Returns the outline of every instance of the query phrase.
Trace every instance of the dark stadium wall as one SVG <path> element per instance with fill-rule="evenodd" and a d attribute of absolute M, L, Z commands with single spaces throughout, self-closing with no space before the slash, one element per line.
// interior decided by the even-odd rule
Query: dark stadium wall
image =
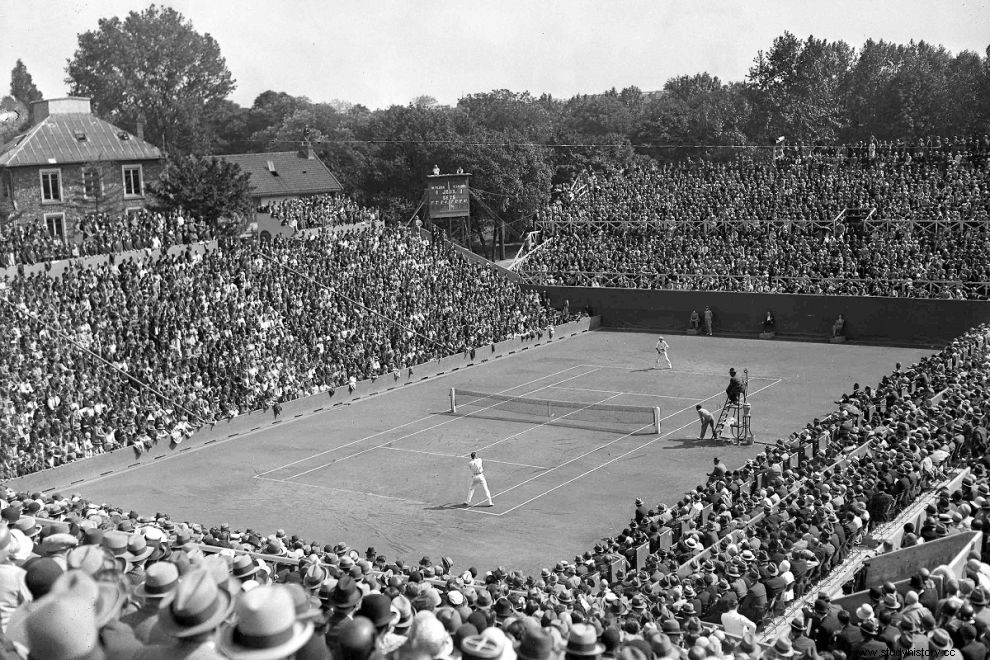
<path fill-rule="evenodd" d="M 680 291 L 524 285 L 548 295 L 554 306 L 559 307 L 568 299 L 572 312 L 590 307 L 606 327 L 655 330 L 671 333 L 686 333 L 691 310 L 697 310 L 702 316 L 706 305 L 711 307 L 714 315 L 714 333 L 718 335 L 757 337 L 761 333 L 763 317 L 771 309 L 776 317 L 776 336 L 788 339 L 827 341 L 831 337 L 833 324 L 840 313 L 846 318 L 846 337 L 854 342 L 917 347 L 941 347 L 973 326 L 990 320 L 990 302 L 853 296 L 819 296 L 815 295 Z"/>

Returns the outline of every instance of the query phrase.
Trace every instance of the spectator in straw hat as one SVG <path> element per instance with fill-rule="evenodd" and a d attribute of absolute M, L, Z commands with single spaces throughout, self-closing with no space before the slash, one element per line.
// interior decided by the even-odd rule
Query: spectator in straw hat
<path fill-rule="evenodd" d="M 161 643 L 153 653 L 153 658 L 184 657 L 192 655 L 207 657 L 218 657 L 213 651 L 212 639 L 215 631 L 231 611 L 231 597 L 226 591 L 219 588 L 215 580 L 206 569 L 197 568 L 183 576 L 176 589 L 163 599 L 160 607 L 158 623 L 151 633 L 149 638 L 152 643 Z"/>
<path fill-rule="evenodd" d="M 159 608 L 163 600 L 167 597 L 177 588 L 179 579 L 178 571 L 174 564 L 166 562 L 158 562 L 148 567 L 143 582 L 138 585 L 134 591 L 134 596 L 142 601 L 140 608 L 122 617 L 121 622 L 129 626 L 133 631 L 136 638 L 143 643 L 149 643 L 152 631 L 158 623 Z"/>
<path fill-rule="evenodd" d="M 300 621 L 296 617 L 291 595 L 285 587 L 280 585 L 265 585 L 242 595 L 236 605 L 234 622 L 222 624 L 217 639 L 217 649 L 226 657 L 232 660 L 278 660 L 291 657 L 311 638 L 314 629 L 312 621 Z"/>
<path fill-rule="evenodd" d="M 75 660 L 85 658 L 101 658 L 105 657 L 99 637 L 93 605 L 77 595 L 42 599 L 27 618 L 25 626 L 26 630 L 26 646 L 30 651 L 29 658 L 52 660 Z"/>
<path fill-rule="evenodd" d="M 407 652 L 413 654 L 420 654 L 432 660 L 438 660 L 449 658 L 453 651 L 453 641 L 450 635 L 443 625 L 432 612 L 418 612 L 414 617 L 408 638 L 401 652 Z"/>
<path fill-rule="evenodd" d="M 565 659 L 570 660 L 583 660 L 600 657 L 604 651 L 604 646 L 598 642 L 595 628 L 585 623 L 581 623 L 572 625 L 565 650 Z"/>

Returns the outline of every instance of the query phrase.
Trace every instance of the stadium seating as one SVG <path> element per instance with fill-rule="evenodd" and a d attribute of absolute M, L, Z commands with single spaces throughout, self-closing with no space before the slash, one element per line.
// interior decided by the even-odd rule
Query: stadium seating
<path fill-rule="evenodd" d="M 143 249 L 156 249 L 208 240 L 215 238 L 209 224 L 177 214 L 165 214 L 141 211 L 133 214 L 117 216 L 104 213 L 89 214 L 78 224 L 79 240 L 68 240 L 50 235 L 44 222 L 40 221 L 9 224 L 0 228 L 0 267 L 27 265 L 49 261 Z"/>
<path fill-rule="evenodd" d="M 284 224 L 298 230 L 329 226 L 341 226 L 375 221 L 381 218 L 377 210 L 360 205 L 345 195 L 317 195 L 312 197 L 289 199 L 276 202 L 261 207 L 258 211 L 269 213 L 273 219 L 279 220 Z"/>
<path fill-rule="evenodd" d="M 743 158 L 724 164 L 704 160 L 665 165 L 649 164 L 620 171 L 585 172 L 536 219 L 549 248 L 537 251 L 524 261 L 522 272 L 535 282 L 561 285 L 984 299 L 990 294 L 988 266 L 978 256 L 990 248 L 990 173 L 985 158 L 967 157 L 952 150 L 921 153 L 915 157 L 906 149 L 882 150 L 876 158 L 862 157 L 856 149 L 825 150 L 759 163 Z"/>
<path fill-rule="evenodd" d="M 4 451 L 1 472 L 8 477 L 49 467 L 124 445 L 142 449 L 158 442 L 180 441 L 198 426 L 301 396 L 335 390 L 351 381 L 403 372 L 418 364 L 512 337 L 535 335 L 561 319 L 560 314 L 490 269 L 459 257 L 446 243 L 425 241 L 407 231 L 375 228 L 276 241 L 262 249 L 254 242 L 233 242 L 205 253 L 83 267 L 75 264 L 58 279 L 39 274 L 6 280 L 0 330 L 11 339 L 0 348 L 0 373 L 5 403 L 0 413 L 0 439 Z"/>
<path fill-rule="evenodd" d="M 446 658 L 455 644 L 466 658 L 483 645 L 496 657 L 526 656 L 531 647 L 630 657 L 760 657 L 764 650 L 747 627 L 761 624 L 790 599 L 801 596 L 873 528 L 958 464 L 972 468 L 961 489 L 940 495 L 917 531 L 904 537 L 903 546 L 985 528 L 990 510 L 985 415 L 990 406 L 985 384 L 990 375 L 990 328 L 984 325 L 902 373 L 894 372 L 874 388 L 844 394 L 835 415 L 810 425 L 737 473 L 718 466 L 708 483 L 672 509 L 638 510 L 619 539 L 607 539 L 593 551 L 528 578 L 519 571 L 460 569 L 450 557 L 408 564 L 368 551 L 286 535 L 173 522 L 165 513 L 146 516 L 60 494 L 4 492 L 0 529 L 3 569 L 22 580 L 33 597 L 3 595 L 8 618 L 0 623 L 10 641 L 36 651 L 67 643 L 52 618 L 95 593 L 80 619 L 73 649 L 100 649 L 112 658 L 140 649 L 165 655 L 214 641 L 220 653 L 234 658 L 256 618 L 269 623 L 267 634 L 295 596 L 298 626 L 287 619 L 282 643 L 325 657 L 349 657 L 353 644 L 386 655 L 416 652 L 426 637 Z M 988 630 L 982 622 L 990 579 L 986 543 L 956 575 L 946 566 L 918 568 L 908 593 L 877 584 L 873 605 L 843 612 L 823 593 L 766 652 L 785 658 L 812 642 L 823 652 L 924 647 L 974 650 Z M 672 548 L 648 554 L 643 566 L 627 566 L 622 552 L 676 522 L 682 531 Z M 218 599 L 223 615 L 194 618 L 184 608 Z M 709 503 L 715 526 L 698 525 Z"/>

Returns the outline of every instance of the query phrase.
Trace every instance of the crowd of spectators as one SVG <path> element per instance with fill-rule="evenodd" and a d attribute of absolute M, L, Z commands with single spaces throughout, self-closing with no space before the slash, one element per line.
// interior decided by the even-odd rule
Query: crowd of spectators
<path fill-rule="evenodd" d="M 175 213 L 165 214 L 143 210 L 127 214 L 117 215 L 102 213 L 92 213 L 83 217 L 74 231 L 67 227 L 70 237 L 52 235 L 45 222 L 39 221 L 11 223 L 0 227 L 0 268 L 44 262 L 142 249 L 157 249 L 214 239 L 213 232 L 207 223 Z"/>
<path fill-rule="evenodd" d="M 533 338 L 560 320 L 560 313 L 549 308 L 536 293 L 526 292 L 489 269 L 461 258 L 443 241 L 428 242 L 410 232 L 376 226 L 337 234 L 323 233 L 299 239 L 276 238 L 273 243 L 227 242 L 218 249 L 143 260 L 129 259 L 85 267 L 75 262 L 58 278 L 42 273 L 1 280 L 0 357 L 0 474 L 15 476 L 122 446 L 147 448 L 159 441 L 177 442 L 201 425 L 299 397 L 326 392 L 369 378 L 407 376 L 412 366 L 514 337 Z"/>
<path fill-rule="evenodd" d="M 362 206 L 347 196 L 340 194 L 327 194 L 276 201 L 259 208 L 259 212 L 269 213 L 273 219 L 280 220 L 282 224 L 299 230 L 319 227 L 349 225 L 376 221 L 381 218 L 378 210 Z"/>
<path fill-rule="evenodd" d="M 926 148 L 891 145 L 854 146 L 836 150 L 782 152 L 776 160 L 762 163 L 743 157 L 727 164 L 701 160 L 633 167 L 620 171 L 584 172 L 567 191 L 537 215 L 537 224 L 553 242 L 524 261 L 524 273 L 539 282 L 569 285 L 838 294 L 986 298 L 990 269 L 978 257 L 990 248 L 990 174 L 983 140 L 973 142 L 972 153 L 961 139 Z"/>
<path fill-rule="evenodd" d="M 163 513 L 147 517 L 71 495 L 5 492 L 0 507 L 0 577 L 8 587 L 0 591 L 0 651 L 12 658 L 269 658 L 533 660 L 577 659 L 653 660 L 657 658 L 865 658 L 875 655 L 956 651 L 971 660 L 984 660 L 988 654 L 990 568 L 987 543 L 971 556 L 961 577 L 945 566 L 918 567 L 906 592 L 889 583 L 871 585 L 870 603 L 847 612 L 823 593 L 789 622 L 788 631 L 764 649 L 752 634 L 767 609 L 802 594 L 854 543 L 951 466 L 968 465 L 972 471 L 957 492 L 941 491 L 920 528 L 906 531 L 905 547 L 990 525 L 985 418 L 990 412 L 988 344 L 990 329 L 982 326 L 904 372 L 897 370 L 872 390 L 854 387 L 828 419 L 815 422 L 738 473 L 716 462 L 709 482 L 672 509 L 639 507 L 619 539 L 606 539 L 597 549 L 531 577 L 503 568 L 483 572 L 457 566 L 451 557 L 413 563 L 301 537 L 176 522 Z M 657 552 L 643 570 L 621 570 L 603 580 L 600 568 L 627 547 L 664 526 L 666 520 L 687 519 L 686 530 L 669 553 Z M 829 439 L 794 469 L 767 467 L 822 435 Z M 697 497 L 714 506 L 713 526 L 691 527 L 701 509 Z M 242 552 L 253 549 L 283 558 L 269 561 Z M 819 461 L 847 457 L 823 472 Z M 758 509 L 765 516 L 759 524 L 748 518 Z M 873 452 L 851 452 L 866 442 Z"/>

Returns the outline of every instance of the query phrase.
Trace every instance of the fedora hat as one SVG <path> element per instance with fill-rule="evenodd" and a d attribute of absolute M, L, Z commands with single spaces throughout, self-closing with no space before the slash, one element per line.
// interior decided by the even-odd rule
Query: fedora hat
<path fill-rule="evenodd" d="M 454 649 L 453 639 L 444 625 L 432 612 L 424 611 L 416 614 L 408 634 L 408 645 L 427 657 L 433 659 L 449 658 Z"/>
<path fill-rule="evenodd" d="M 360 602 L 362 595 L 357 586 L 357 583 L 348 574 L 341 577 L 333 591 L 330 600 L 330 604 L 334 607 L 341 609 L 351 608 L 355 606 Z"/>
<path fill-rule="evenodd" d="M 397 620 L 395 624 L 397 628 L 406 628 L 411 625 L 413 618 L 413 611 L 412 606 L 408 598 L 400 594 L 393 598 L 390 605 L 392 612 L 396 614 Z"/>
<path fill-rule="evenodd" d="M 160 599 L 170 594 L 178 585 L 178 570 L 173 564 L 166 562 L 157 562 L 147 568 L 144 581 L 135 589 L 135 595 L 147 600 Z"/>
<path fill-rule="evenodd" d="M 362 601 L 359 609 L 356 615 L 367 617 L 378 628 L 391 623 L 395 623 L 398 619 L 398 614 L 392 611 L 391 605 L 391 601 L 388 596 L 380 593 L 374 593 L 366 596 Z"/>
<path fill-rule="evenodd" d="M 880 604 L 884 608 L 892 610 L 901 610 L 902 604 L 895 593 L 888 593 L 883 596 Z"/>
<path fill-rule="evenodd" d="M 570 631 L 567 642 L 566 649 L 566 654 L 585 656 L 597 656 L 602 654 L 605 649 L 604 645 L 598 642 L 595 628 L 587 624 L 581 623 L 573 625 Z"/>
<path fill-rule="evenodd" d="M 76 569 L 81 570 L 91 576 L 103 570 L 109 565 L 112 569 L 113 564 L 107 552 L 101 547 L 90 545 L 84 545 L 73 549 L 69 552 L 66 558 L 66 562 L 68 569 Z"/>
<path fill-rule="evenodd" d="M 553 640 L 550 634 L 541 629 L 533 627 L 528 627 L 524 633 L 520 642 L 516 650 L 516 656 L 522 660 L 549 660 L 553 651 Z"/>
<path fill-rule="evenodd" d="M 17 529 L 10 529 L 10 535 L 11 539 L 6 550 L 12 562 L 16 564 L 21 564 L 27 560 L 32 554 L 34 550 L 34 544 L 31 538 L 26 536 Z"/>
<path fill-rule="evenodd" d="M 92 606 L 97 628 L 101 628 L 112 620 L 118 615 L 126 600 L 126 591 L 120 583 L 106 581 L 96 581 L 87 574 L 79 570 L 70 570 L 61 575 L 54 583 L 49 593 L 51 596 L 80 598 Z"/>
<path fill-rule="evenodd" d="M 36 523 L 36 518 L 29 516 L 22 516 L 14 523 L 12 529 L 18 530 L 29 538 L 33 538 L 40 534 L 42 527 Z"/>
<path fill-rule="evenodd" d="M 793 657 L 795 655 L 795 651 L 789 638 L 785 634 L 777 639 L 771 649 L 776 657 L 785 658 Z"/>
<path fill-rule="evenodd" d="M 947 651 L 953 647 L 952 639 L 949 633 L 943 628 L 936 628 L 932 633 L 930 639 L 931 646 L 940 651 Z"/>
<path fill-rule="evenodd" d="M 165 633 L 173 637 L 180 638 L 194 636 L 215 629 L 226 617 L 230 610 L 231 598 L 228 592 L 218 587 L 215 580 L 206 569 L 196 568 L 183 577 L 177 588 L 163 599 L 159 611 L 159 625 Z M 292 611 L 290 602 L 288 611 Z"/>
<path fill-rule="evenodd" d="M 497 619 L 500 620 L 507 618 L 514 615 L 515 611 L 512 604 L 509 599 L 504 597 L 498 599 L 495 603 L 493 610 Z"/>
<path fill-rule="evenodd" d="M 137 533 L 130 535 L 127 541 L 126 551 L 128 559 L 132 563 L 136 563 L 145 560 L 154 552 L 154 548 L 148 545 L 146 538 L 142 534 Z"/>
<path fill-rule="evenodd" d="M 303 578 L 303 587 L 312 592 L 318 590 L 323 581 L 328 577 L 328 573 L 323 567 L 318 564 L 313 564 L 307 568 Z"/>
<path fill-rule="evenodd" d="M 90 603 L 79 597 L 45 597 L 37 602 L 26 618 L 25 625 L 28 646 L 31 650 L 30 657 L 52 660 L 66 660 L 93 657 L 103 657 L 99 652 L 99 632 L 94 609 Z"/>
<path fill-rule="evenodd" d="M 184 527 L 176 530 L 175 536 L 170 545 L 174 549 L 179 549 L 188 544 L 192 543 L 192 533 L 190 529 Z"/>
<path fill-rule="evenodd" d="M 249 591 L 240 598 L 235 609 L 237 623 L 227 623 L 222 626 L 217 637 L 217 648 L 224 656 L 233 660 L 277 660 L 291 655 L 304 646 L 313 634 L 313 621 L 301 621 L 297 619 L 292 597 L 287 589 L 280 585 L 265 585 Z"/>
<path fill-rule="evenodd" d="M 861 622 L 859 627 L 864 635 L 875 636 L 879 634 L 878 624 L 876 620 L 877 619 L 869 618 L 862 621 Z"/>
<path fill-rule="evenodd" d="M 232 562 L 231 573 L 233 577 L 243 581 L 249 580 L 260 570 L 258 566 L 249 555 L 243 554 L 236 554 Z"/>

